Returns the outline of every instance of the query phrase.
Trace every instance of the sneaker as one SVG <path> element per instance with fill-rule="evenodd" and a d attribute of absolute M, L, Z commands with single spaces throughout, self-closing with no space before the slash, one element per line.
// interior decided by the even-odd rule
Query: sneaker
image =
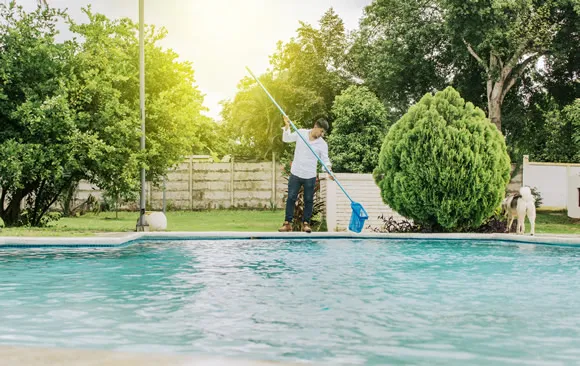
<path fill-rule="evenodd" d="M 285 221 L 282 226 L 277 230 L 280 232 L 290 232 L 292 231 L 292 227 L 290 223 L 287 221 Z"/>
<path fill-rule="evenodd" d="M 302 231 L 309 233 L 311 233 L 312 230 L 311 229 L 309 223 L 305 222 L 304 221 Z"/>

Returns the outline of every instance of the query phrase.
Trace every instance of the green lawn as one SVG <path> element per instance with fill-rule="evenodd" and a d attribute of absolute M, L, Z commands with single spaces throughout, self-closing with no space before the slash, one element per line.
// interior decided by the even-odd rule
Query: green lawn
<path fill-rule="evenodd" d="M 236 211 L 225 210 L 221 211 L 191 212 L 184 211 L 167 212 L 168 231 L 238 231 L 242 232 L 255 231 L 276 231 L 284 219 L 284 211 Z M 104 212 L 97 215 L 90 213 L 80 217 L 68 218 L 63 218 L 49 227 L 43 228 L 3 228 L 0 235 L 7 236 L 87 236 L 95 233 L 118 232 L 130 232 L 135 231 L 136 222 L 139 216 L 138 212 L 119 212 L 119 218 L 115 219 L 115 212 Z"/>
<path fill-rule="evenodd" d="M 182 212 L 167 212 L 168 224 L 168 231 L 234 231 L 247 232 L 251 231 L 268 232 L 276 231 L 283 221 L 284 211 L 240 211 L 220 210 L 222 211 Z M 0 236 L 86 236 L 110 232 L 134 232 L 138 213 L 134 212 L 119 212 L 119 218 L 115 220 L 115 213 L 105 212 L 98 215 L 88 214 L 81 217 L 69 218 L 63 218 L 46 228 L 5 228 L 0 231 Z M 580 220 L 569 219 L 564 212 L 546 212 L 538 211 L 536 222 L 536 233 L 541 234 L 551 233 L 556 234 L 580 234 Z M 526 220 L 526 232 L 529 232 L 529 224 Z"/>
<path fill-rule="evenodd" d="M 573 219 L 568 217 L 565 212 L 561 211 L 549 212 L 551 211 L 538 211 L 536 221 L 536 233 L 541 234 L 541 233 L 562 234 L 580 234 L 580 219 Z M 526 218 L 526 233 L 529 229 L 529 223 Z"/>

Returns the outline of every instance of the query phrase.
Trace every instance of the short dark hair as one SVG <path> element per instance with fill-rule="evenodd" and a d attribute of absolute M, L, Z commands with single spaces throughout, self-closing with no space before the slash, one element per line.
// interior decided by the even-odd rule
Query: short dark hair
<path fill-rule="evenodd" d="M 317 119 L 314 125 L 314 127 L 318 127 L 324 129 L 326 132 L 329 128 L 329 125 L 327 120 L 323 118 L 318 118 L 320 119 Z"/>

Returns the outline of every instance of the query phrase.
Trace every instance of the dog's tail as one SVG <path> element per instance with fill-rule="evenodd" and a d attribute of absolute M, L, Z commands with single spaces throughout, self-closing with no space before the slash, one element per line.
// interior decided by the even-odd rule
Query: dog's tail
<path fill-rule="evenodd" d="M 535 199 L 531 192 L 531 190 L 529 187 L 525 186 L 523 187 L 521 187 L 519 191 L 522 198 L 525 202 L 535 202 Z"/>

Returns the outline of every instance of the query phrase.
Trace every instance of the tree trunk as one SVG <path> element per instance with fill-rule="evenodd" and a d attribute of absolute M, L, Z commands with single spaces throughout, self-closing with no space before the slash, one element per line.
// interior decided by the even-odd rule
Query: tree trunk
<path fill-rule="evenodd" d="M 71 184 L 68 188 L 65 196 L 62 202 L 62 216 L 67 217 L 71 216 L 71 212 L 73 199 L 75 191 L 75 184 Z"/>
<path fill-rule="evenodd" d="M 50 202 L 43 208 L 39 216 L 38 216 L 33 224 L 33 226 L 40 226 L 41 223 L 44 216 L 48 211 L 52 205 L 56 202 L 67 185 L 65 183 L 60 189 L 52 198 Z"/>
<path fill-rule="evenodd" d="M 491 88 L 488 87 L 488 116 L 491 121 L 497 128 L 501 133 L 501 109 L 503 100 L 502 95 L 504 91 L 503 84 L 504 86 L 504 80 L 500 80 L 495 82 L 491 80 L 488 80 L 488 85 L 491 84 Z"/>
<path fill-rule="evenodd" d="M 4 204 L 6 196 L 7 190 L 6 192 L 6 188 L 2 187 L 0 189 L 1 193 L 0 198 L 0 217 L 1 217 L 4 211 L 5 204 Z"/>
<path fill-rule="evenodd" d="M 498 101 L 494 100 L 490 100 L 488 104 L 489 108 L 489 117 L 491 121 L 497 128 L 501 133 L 501 105 Z"/>
<path fill-rule="evenodd" d="M 537 60 L 541 53 L 537 52 L 533 53 L 521 61 L 529 41 L 524 40 L 506 64 L 505 62 L 492 51 L 490 53 L 489 62 L 487 63 L 477 54 L 473 48 L 467 41 L 463 40 L 469 52 L 486 71 L 487 77 L 488 117 L 501 133 L 501 109 L 505 96 L 514 85 L 521 74 L 525 70 L 528 65 Z"/>
<path fill-rule="evenodd" d="M 38 186 L 40 182 L 32 182 L 25 186 L 21 189 L 17 189 L 14 193 L 10 194 L 10 202 L 5 210 L 0 209 L 0 216 L 4 222 L 5 226 L 9 227 L 19 225 L 21 220 L 21 203 L 23 199 L 35 190 Z M 9 196 L 9 191 L 6 189 L 6 196 Z"/>
<path fill-rule="evenodd" d="M 6 209 L 1 212 L 1 217 L 6 227 L 17 226 L 20 220 L 21 208 L 21 202 L 24 196 L 25 196 L 23 190 L 19 189 L 12 196 L 8 205 Z"/>
<path fill-rule="evenodd" d="M 29 223 L 33 226 L 37 226 L 37 222 L 41 219 L 38 217 L 39 211 L 40 213 L 44 193 L 44 189 L 46 182 L 44 178 L 39 187 L 36 191 L 34 195 L 34 204 L 28 208 L 28 215 L 29 213 L 28 219 Z"/>

